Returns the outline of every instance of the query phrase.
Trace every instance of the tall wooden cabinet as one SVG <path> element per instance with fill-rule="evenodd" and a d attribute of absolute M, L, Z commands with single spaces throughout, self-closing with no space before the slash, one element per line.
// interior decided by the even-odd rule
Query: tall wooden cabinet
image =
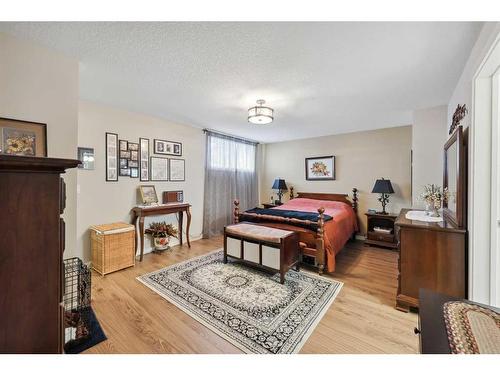
<path fill-rule="evenodd" d="M 65 182 L 60 176 L 66 169 L 75 167 L 80 163 L 76 160 L 0 155 L 0 353 L 62 353 L 64 341 L 62 296 L 63 292 L 63 256 L 65 237 L 65 224 L 60 216 L 65 208 Z"/>
<path fill-rule="evenodd" d="M 403 208 L 395 223 L 399 252 L 399 267 L 398 290 L 396 300 L 396 309 L 403 311 L 408 311 L 410 307 L 419 307 L 419 289 L 421 288 L 459 298 L 466 298 L 467 285 L 466 272 L 467 267 L 466 238 L 467 231 L 458 227 L 453 223 L 445 218 L 443 222 L 426 222 L 407 219 L 405 215 L 408 210 Z"/>

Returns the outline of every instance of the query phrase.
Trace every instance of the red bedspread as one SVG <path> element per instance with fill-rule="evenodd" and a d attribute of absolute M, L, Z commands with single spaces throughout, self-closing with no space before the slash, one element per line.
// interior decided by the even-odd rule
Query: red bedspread
<path fill-rule="evenodd" d="M 281 210 L 291 210 L 317 213 L 318 208 L 324 207 L 326 214 L 331 216 L 332 220 L 325 222 L 324 231 L 324 236 L 326 255 L 326 267 L 329 272 L 334 272 L 335 268 L 335 256 L 344 246 L 354 232 L 358 230 L 356 215 L 352 207 L 346 203 L 334 201 L 330 201 L 302 198 L 295 198 L 280 206 L 273 208 Z"/>

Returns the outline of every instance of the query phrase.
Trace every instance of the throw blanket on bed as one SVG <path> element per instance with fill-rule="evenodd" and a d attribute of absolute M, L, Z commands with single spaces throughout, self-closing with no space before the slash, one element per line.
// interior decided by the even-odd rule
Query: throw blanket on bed
<path fill-rule="evenodd" d="M 317 222 L 319 218 L 319 214 L 310 212 L 290 210 L 281 210 L 271 209 L 253 208 L 255 209 L 248 210 L 242 213 L 244 220 L 252 221 L 254 217 L 249 215 L 244 215 L 248 213 L 253 214 L 266 215 L 287 218 L 291 218 L 301 220 L 306 220 L 316 223 L 314 224 L 294 224 L 308 229 L 315 230 L 317 229 Z M 326 222 L 332 220 L 332 216 L 324 214 L 324 221 Z"/>

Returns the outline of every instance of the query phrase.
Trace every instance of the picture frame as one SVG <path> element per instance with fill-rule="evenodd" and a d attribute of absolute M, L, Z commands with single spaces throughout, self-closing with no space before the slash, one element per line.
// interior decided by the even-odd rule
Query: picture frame
<path fill-rule="evenodd" d="M 130 159 L 131 157 L 131 152 L 127 150 L 127 151 L 120 150 L 120 158 L 123 159 Z"/>
<path fill-rule="evenodd" d="M 94 165 L 95 161 L 94 150 L 93 148 L 83 147 L 78 147 L 78 159 L 81 163 L 78 167 L 78 168 L 86 170 L 93 170 L 95 169 Z"/>
<path fill-rule="evenodd" d="M 155 203 L 158 203 L 158 197 L 156 193 L 155 186 L 153 185 L 140 185 L 139 188 L 141 196 L 142 202 L 143 204 L 147 205 Z"/>
<path fill-rule="evenodd" d="M 119 150 L 122 151 L 127 151 L 128 149 L 128 141 L 126 140 L 119 140 Z"/>
<path fill-rule="evenodd" d="M 130 153 L 130 160 L 137 161 L 139 161 L 139 151 L 135 150 L 131 150 L 129 151 Z"/>
<path fill-rule="evenodd" d="M 154 139 L 153 148 L 155 154 L 167 155 L 178 156 L 182 156 L 182 143 L 178 142 L 175 142 L 166 140 Z"/>
<path fill-rule="evenodd" d="M 185 181 L 185 160 L 183 159 L 178 159 L 173 158 L 169 159 L 169 180 L 172 181 Z"/>
<path fill-rule="evenodd" d="M 168 170 L 169 160 L 170 159 L 152 156 L 150 158 L 150 181 L 168 181 Z"/>
<path fill-rule="evenodd" d="M 139 151 L 139 143 L 128 142 L 128 150 L 133 151 Z"/>
<path fill-rule="evenodd" d="M 129 168 L 130 172 L 130 177 L 133 178 L 139 178 L 139 168 Z"/>
<path fill-rule="evenodd" d="M 124 159 L 120 158 L 119 161 L 120 168 L 128 168 L 128 159 Z"/>
<path fill-rule="evenodd" d="M 130 172 L 130 168 L 120 168 L 119 175 L 123 177 L 130 177 L 131 173 Z"/>
<path fill-rule="evenodd" d="M 139 168 L 139 161 L 133 160 L 128 160 L 128 168 Z"/>
<path fill-rule="evenodd" d="M 141 138 L 139 139 L 140 151 L 140 181 L 149 181 L 149 165 L 150 151 L 149 147 L 150 143 L 149 139 L 145 138 Z"/>
<path fill-rule="evenodd" d="M 312 181 L 316 181 L 335 180 L 335 156 L 332 155 L 328 156 L 313 157 L 305 158 L 305 176 L 306 180 Z"/>
<path fill-rule="evenodd" d="M 47 124 L 35 122 L 0 117 L 0 154 L 39 157 L 47 157 Z"/>
<path fill-rule="evenodd" d="M 105 153 L 106 177 L 106 181 L 110 182 L 114 182 L 118 181 L 118 173 L 119 169 L 118 162 L 118 149 L 119 145 L 118 140 L 118 134 L 106 132 L 105 135 Z"/>

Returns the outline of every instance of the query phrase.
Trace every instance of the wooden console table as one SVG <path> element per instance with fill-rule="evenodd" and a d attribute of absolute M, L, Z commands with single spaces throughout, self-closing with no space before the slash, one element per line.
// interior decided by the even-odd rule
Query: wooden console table
<path fill-rule="evenodd" d="M 183 213 L 186 212 L 187 219 L 186 236 L 188 247 L 190 247 L 189 232 L 191 221 L 190 204 L 186 203 L 168 203 L 155 206 L 138 206 L 133 208 L 132 211 L 134 215 L 133 223 L 136 228 L 136 235 L 138 232 L 140 239 L 140 261 L 143 261 L 144 247 L 144 220 L 146 216 L 155 216 L 178 213 L 179 215 L 178 221 L 180 246 L 182 246 L 183 242 L 182 236 L 183 220 Z"/>

